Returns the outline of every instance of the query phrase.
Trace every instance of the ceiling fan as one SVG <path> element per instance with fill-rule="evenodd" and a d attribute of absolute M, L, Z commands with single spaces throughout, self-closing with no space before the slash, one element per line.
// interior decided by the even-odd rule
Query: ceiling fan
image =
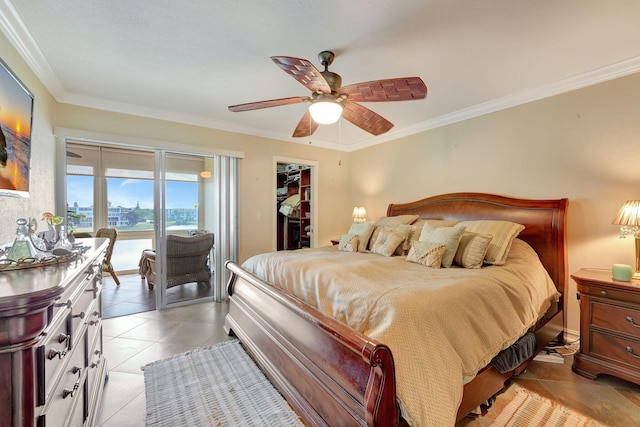
<path fill-rule="evenodd" d="M 342 79 L 339 75 L 328 70 L 335 56 L 333 52 L 324 51 L 317 55 L 325 70 L 321 72 L 307 59 L 283 56 L 270 57 L 277 65 L 312 92 L 310 96 L 299 96 L 254 102 L 230 106 L 228 108 L 232 113 L 307 102 L 311 104 L 294 131 L 293 137 L 306 137 L 311 135 L 320 124 L 335 123 L 341 116 L 358 127 L 374 135 L 380 135 L 390 130 L 394 125 L 382 116 L 363 106 L 358 102 L 379 102 L 417 100 L 426 98 L 427 88 L 421 78 L 417 77 L 396 78 L 364 82 L 341 87 Z"/>

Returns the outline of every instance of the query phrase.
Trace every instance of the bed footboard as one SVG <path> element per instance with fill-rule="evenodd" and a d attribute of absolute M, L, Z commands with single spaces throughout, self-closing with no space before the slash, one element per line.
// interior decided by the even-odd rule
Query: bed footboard
<path fill-rule="evenodd" d="M 238 337 L 245 348 L 296 412 L 308 425 L 317 426 L 335 425 L 348 426 L 354 425 L 385 426 L 407 425 L 401 418 L 396 399 L 394 363 L 390 348 L 355 331 L 315 309 L 302 303 L 247 272 L 231 261 L 225 264 L 231 273 L 228 285 L 229 301 L 229 311 L 225 319 L 225 329 Z"/>

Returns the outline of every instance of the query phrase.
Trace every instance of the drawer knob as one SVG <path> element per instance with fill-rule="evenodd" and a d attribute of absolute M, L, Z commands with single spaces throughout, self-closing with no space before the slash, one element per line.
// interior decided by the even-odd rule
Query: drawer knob
<path fill-rule="evenodd" d="M 640 359 L 640 356 L 636 355 L 634 352 L 633 347 L 632 349 L 629 345 L 628 347 L 627 345 L 626 350 L 629 354 L 630 353 L 631 356 L 637 359 Z"/>
<path fill-rule="evenodd" d="M 58 342 L 60 343 L 64 343 L 64 342 L 69 340 L 71 336 L 63 333 L 61 333 L 58 338 Z"/>
<path fill-rule="evenodd" d="M 603 290 L 600 292 L 601 296 L 607 296 L 608 292 L 607 294 L 607 291 Z"/>
<path fill-rule="evenodd" d="M 67 352 L 67 350 L 60 351 L 52 349 L 51 349 L 48 354 L 47 358 L 50 360 L 52 360 L 56 358 L 57 356 L 60 360 L 61 359 L 66 356 Z"/>
<path fill-rule="evenodd" d="M 74 318 L 77 318 L 84 319 L 85 315 L 85 312 L 83 311 L 79 313 L 71 316 Z"/>
<path fill-rule="evenodd" d="M 626 316 L 626 320 L 633 326 L 637 328 L 640 328 L 640 324 L 636 323 L 635 322 L 632 316 Z"/>
<path fill-rule="evenodd" d="M 72 304 L 71 300 L 67 300 L 66 302 L 62 303 L 57 303 L 56 302 L 55 307 L 62 307 L 71 308 Z"/>

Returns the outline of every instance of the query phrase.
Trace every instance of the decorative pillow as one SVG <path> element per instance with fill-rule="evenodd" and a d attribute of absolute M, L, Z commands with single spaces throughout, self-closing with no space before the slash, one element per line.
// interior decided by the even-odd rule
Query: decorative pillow
<path fill-rule="evenodd" d="M 442 257 L 447 249 L 447 245 L 431 242 L 413 241 L 409 250 L 406 261 L 420 264 L 432 268 L 440 268 L 442 261 Z"/>
<path fill-rule="evenodd" d="M 398 225 L 395 229 L 396 231 L 406 235 L 405 240 L 401 243 L 396 250 L 396 255 L 402 255 L 406 256 L 410 248 L 413 241 L 418 241 L 420 236 L 421 231 L 423 226 L 412 225 Z"/>
<path fill-rule="evenodd" d="M 425 224 L 429 224 L 431 226 L 435 228 L 442 227 L 451 227 L 456 225 L 460 222 L 458 220 L 454 220 L 432 219 L 418 219 L 414 222 L 410 224 L 416 226 L 424 227 Z"/>
<path fill-rule="evenodd" d="M 338 248 L 339 251 L 352 252 L 358 252 L 358 235 L 354 234 L 342 234 L 339 241 Z"/>
<path fill-rule="evenodd" d="M 388 228 L 392 228 L 400 224 L 410 224 L 419 217 L 416 215 L 401 215 L 397 216 L 387 217 L 382 217 L 377 220 L 374 225 L 374 230 L 367 248 L 371 250 L 373 246 L 377 239 L 378 233 L 383 229 Z"/>
<path fill-rule="evenodd" d="M 489 235 L 485 235 L 467 232 L 464 232 L 459 243 L 454 259 L 455 264 L 465 268 L 481 268 L 489 245 L 493 236 Z"/>
<path fill-rule="evenodd" d="M 451 267 L 461 237 L 465 230 L 465 226 L 459 224 L 453 227 L 443 227 L 433 228 L 428 223 L 423 226 L 420 236 L 419 241 L 426 242 L 432 242 L 446 245 L 447 249 L 442 258 L 442 267 L 448 268 Z"/>
<path fill-rule="evenodd" d="M 384 229 L 379 232 L 376 240 L 372 248 L 372 252 L 378 254 L 385 256 L 390 256 L 394 254 L 397 248 L 404 240 L 406 236 L 397 232 L 393 230 L 388 230 Z"/>
<path fill-rule="evenodd" d="M 347 234 L 354 234 L 358 235 L 358 252 L 365 252 L 374 227 L 374 223 L 355 223 L 351 225 L 349 230 Z"/>
<path fill-rule="evenodd" d="M 465 226 L 467 231 L 480 234 L 491 235 L 493 236 L 484 259 L 484 264 L 503 265 L 506 261 L 513 241 L 525 227 L 523 225 L 508 221 L 492 220 L 476 220 L 474 221 L 464 221 L 459 224 Z"/>

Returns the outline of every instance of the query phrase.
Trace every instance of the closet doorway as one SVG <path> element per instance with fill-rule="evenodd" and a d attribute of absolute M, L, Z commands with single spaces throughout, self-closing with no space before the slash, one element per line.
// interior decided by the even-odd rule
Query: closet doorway
<path fill-rule="evenodd" d="M 316 243 L 315 235 L 317 219 L 317 197 L 316 180 L 317 166 L 316 162 L 301 160 L 280 158 L 275 160 L 275 186 L 276 190 L 275 203 L 276 228 L 275 245 L 276 250 L 291 250 L 315 247 Z"/>

